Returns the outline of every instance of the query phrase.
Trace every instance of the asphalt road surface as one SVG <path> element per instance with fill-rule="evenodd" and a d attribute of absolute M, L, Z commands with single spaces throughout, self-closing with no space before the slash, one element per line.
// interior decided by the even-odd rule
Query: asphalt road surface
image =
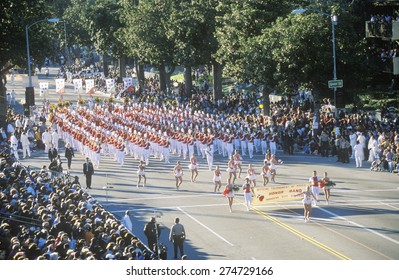
<path fill-rule="evenodd" d="M 338 260 L 344 259 L 363 260 L 399 260 L 399 175 L 385 172 L 374 172 L 369 170 L 370 163 L 365 162 L 362 169 L 356 168 L 352 159 L 350 164 L 337 163 L 335 158 L 296 154 L 292 156 L 284 155 L 280 150 L 276 155 L 285 162 L 278 166 L 276 181 L 269 186 L 307 183 L 314 169 L 321 177 L 326 170 L 330 178 L 338 184 L 332 190 L 330 204 L 326 205 L 322 191 L 319 205 L 313 208 L 311 220 L 305 224 L 301 200 L 266 204 L 246 211 L 242 192 L 238 193 L 234 201 L 232 214 L 229 210 L 226 198 L 220 193 L 213 193 L 213 173 L 207 169 L 206 160 L 199 157 L 199 175 L 196 182 L 191 183 L 188 167 L 189 161 L 171 155 L 170 165 L 152 158 L 146 170 L 147 184 L 145 188 L 136 188 L 138 161 L 127 156 L 123 168 L 106 156 L 102 158 L 100 166 L 93 177 L 93 189 L 88 192 L 108 210 L 121 218 L 126 210 L 130 210 L 133 223 L 133 233 L 146 243 L 142 228 L 154 215 L 163 228 L 160 235 L 160 242 L 168 245 L 168 259 L 173 258 L 173 245 L 168 241 L 169 231 L 175 217 L 179 217 L 186 230 L 185 252 L 190 260 Z M 181 160 L 185 174 L 181 188 L 177 192 L 172 169 L 177 160 Z M 40 166 L 48 161 L 44 152 L 35 152 L 32 158 L 21 160 L 24 165 Z M 77 154 L 73 160 L 71 174 L 78 175 L 83 186 L 85 181 L 82 172 L 83 156 Z M 253 164 L 259 175 L 264 156 L 257 153 L 253 159 L 244 156 L 243 163 L 244 171 L 249 162 Z M 226 179 L 227 159 L 216 155 L 215 163 L 221 166 L 223 183 Z M 24 99 L 24 88 L 17 80 L 15 85 L 7 88 L 17 90 L 17 100 Z M 72 92 L 72 86 L 68 86 L 70 92 L 64 95 L 64 99 L 76 100 L 76 96 Z M 54 102 L 60 97 L 50 92 L 47 96 Z M 36 104 L 41 105 L 40 97 L 36 93 Z M 243 184 L 245 179 L 237 179 L 236 184 Z M 54 83 L 50 76 L 49 80 L 52 88 Z M 104 186 L 112 187 L 105 191 Z M 59 150 L 63 156 L 63 147 Z M 258 184 L 262 181 L 258 175 Z"/>

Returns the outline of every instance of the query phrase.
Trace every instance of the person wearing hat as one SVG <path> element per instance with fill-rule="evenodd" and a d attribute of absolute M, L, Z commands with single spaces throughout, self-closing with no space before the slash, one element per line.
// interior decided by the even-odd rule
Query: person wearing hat
<path fill-rule="evenodd" d="M 12 150 L 12 154 L 13 153 L 16 160 L 19 160 L 18 149 L 18 142 L 19 142 L 17 138 L 14 134 L 15 133 L 13 133 L 10 138 L 10 142 Z"/>
<path fill-rule="evenodd" d="M 356 133 L 353 129 L 352 127 L 348 127 L 349 131 L 349 140 L 351 148 L 351 157 L 349 158 L 353 159 L 355 158 L 355 154 L 354 147 L 356 145 L 357 141 L 357 137 Z"/>
<path fill-rule="evenodd" d="M 148 243 L 148 248 L 154 252 L 157 252 L 157 244 L 160 234 L 160 228 L 159 224 L 156 223 L 156 221 L 155 217 L 151 217 L 150 221 L 144 226 L 144 234 L 146 235 Z"/>
<path fill-rule="evenodd" d="M 28 137 L 25 132 L 22 132 L 20 140 L 22 145 L 23 154 L 23 158 L 26 158 L 26 154 L 30 159 L 31 155 L 30 146 L 30 142 L 28 138 Z"/>
<path fill-rule="evenodd" d="M 209 171 L 211 171 L 213 166 L 214 150 L 213 141 L 209 143 L 208 142 L 205 150 L 207 162 L 208 163 L 208 167 Z"/>
<path fill-rule="evenodd" d="M 15 105 L 16 103 L 16 93 L 14 89 L 12 89 L 10 93 L 10 105 Z"/>
<path fill-rule="evenodd" d="M 169 240 L 173 243 L 174 247 L 174 259 L 177 259 L 178 251 L 179 249 L 180 253 L 181 258 L 184 254 L 184 249 L 183 244 L 186 237 L 186 235 L 184 227 L 180 222 L 179 218 L 176 217 L 174 221 L 174 225 L 172 227 L 170 231 Z"/>
<path fill-rule="evenodd" d="M 56 129 L 54 129 L 51 134 L 51 143 L 54 147 L 57 151 L 58 150 L 59 138 L 59 136 Z"/>
<path fill-rule="evenodd" d="M 51 135 L 48 130 L 49 129 L 45 129 L 45 130 L 42 134 L 41 139 L 43 143 L 45 146 L 45 153 L 48 153 L 49 147 L 50 149 L 51 139 Z"/>
<path fill-rule="evenodd" d="M 86 157 L 86 161 L 83 165 L 83 173 L 86 178 L 86 189 L 91 189 L 92 177 L 92 176 L 94 173 L 94 168 L 92 163 L 88 157 Z"/>
<path fill-rule="evenodd" d="M 269 142 L 270 151 L 272 155 L 276 155 L 277 148 L 276 143 L 278 138 L 277 133 L 273 133 L 270 137 Z"/>
<path fill-rule="evenodd" d="M 133 227 L 132 222 L 130 218 L 130 212 L 131 211 L 127 210 L 126 209 L 124 217 L 122 218 L 121 223 L 130 231 L 128 232 L 132 232 Z"/>
<path fill-rule="evenodd" d="M 254 189 L 253 191 L 254 185 L 251 184 L 251 181 L 249 177 L 246 177 L 246 181 L 242 186 L 242 188 L 244 192 L 245 205 L 248 212 L 250 210 L 250 206 L 252 202 L 252 197 L 254 194 Z"/>

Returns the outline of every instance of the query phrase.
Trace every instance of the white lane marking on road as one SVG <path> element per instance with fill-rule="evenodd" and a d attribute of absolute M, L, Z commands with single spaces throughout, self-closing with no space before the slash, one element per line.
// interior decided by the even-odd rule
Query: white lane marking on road
<path fill-rule="evenodd" d="M 371 206 L 380 205 L 382 204 L 381 200 L 364 200 L 362 201 L 351 201 L 350 203 L 345 201 L 335 201 L 331 202 L 331 200 L 329 206 L 321 204 L 321 206 L 326 207 L 341 207 L 346 205 L 355 206 Z M 256 205 L 257 208 L 262 209 L 262 208 L 281 209 L 281 206 L 282 202 L 279 202 L 279 204 L 272 203 L 263 205 Z M 284 204 L 284 206 L 288 208 L 292 207 L 296 208 L 299 207 L 303 207 L 303 203 L 299 202 L 297 203 Z M 399 200 L 386 200 L 388 201 L 383 201 L 390 204 L 399 204 Z"/>
<path fill-rule="evenodd" d="M 272 214 L 268 213 L 268 215 L 272 216 L 272 217 L 277 219 L 282 218 L 284 218 L 296 220 L 303 220 L 303 216 L 301 215 L 297 215 L 291 214 L 293 215 L 285 214 L 274 213 Z M 323 221 L 325 221 L 330 222 L 334 220 L 327 218 L 313 218 L 312 216 L 312 220 Z"/>
<path fill-rule="evenodd" d="M 334 189 L 338 192 L 336 193 L 345 192 L 347 195 L 347 193 L 358 192 L 364 193 L 365 192 L 387 192 L 398 191 L 399 189 L 397 188 L 395 189 L 378 189 L 362 190 L 364 189 L 360 190 L 352 189 L 348 190 L 344 189 L 346 190 Z"/>
<path fill-rule="evenodd" d="M 360 205 L 367 206 L 371 206 L 385 204 L 393 208 L 392 204 L 393 205 L 399 204 L 399 200 L 384 200 L 383 202 L 380 200 L 363 200 L 364 203 L 357 203 L 357 201 L 351 201 L 350 205 L 356 206 Z M 213 204 L 183 205 L 177 206 L 177 207 L 188 208 L 211 207 L 225 206 L 225 203 L 219 203 L 217 204 Z M 112 202 L 106 204 L 107 206 L 116 205 L 120 205 L 116 202 L 121 201 L 127 201 L 143 200 L 148 198 L 139 199 L 141 198 L 134 198 L 130 199 L 117 199 Z M 281 205 L 272 203 L 267 205 L 257 205 L 256 207 L 260 209 L 263 208 L 273 208 L 273 209 L 277 208 L 281 209 Z M 332 202 L 328 207 L 340 206 L 349 204 L 345 202 L 335 201 L 333 205 Z M 285 207 L 302 207 L 302 203 L 298 202 L 297 204 L 284 204 Z M 154 199 L 158 200 L 163 198 L 165 199 L 169 198 L 174 199 L 178 197 L 153 197 L 147 199 Z M 176 206 L 167 206 L 163 207 L 156 207 L 162 209 L 175 209 Z M 136 211 L 140 210 L 144 211 L 148 211 L 149 208 L 137 208 Z M 116 213 L 121 212 L 125 213 L 125 210 L 112 211 Z M 192 196 L 180 196 L 180 198 L 190 197 Z M 199 195 L 195 197 L 205 196 L 207 195 Z"/>
<path fill-rule="evenodd" d="M 189 205 L 184 205 L 178 206 L 177 207 L 182 208 L 194 208 L 205 207 L 209 207 L 224 206 L 225 208 L 226 203 L 222 203 L 220 204 L 213 204 Z M 152 212 L 153 208 L 132 208 L 130 209 L 135 211 L 135 212 L 139 211 L 148 212 L 150 209 Z M 155 209 L 176 209 L 176 207 L 176 206 L 167 206 L 163 207 L 158 207 Z M 127 210 L 117 210 L 115 211 L 111 211 L 114 213 L 123 213 Z M 110 205 L 109 203 L 107 206 Z"/>
<path fill-rule="evenodd" d="M 380 204 L 385 205 L 396 210 L 399 210 L 399 208 L 392 205 L 393 204 L 387 203 L 383 203 L 383 202 Z"/>
<path fill-rule="evenodd" d="M 370 232 L 383 238 L 394 243 L 399 245 L 399 241 L 393 239 L 385 235 L 378 232 L 367 227 L 357 223 L 349 220 L 330 211 L 319 207 L 315 207 L 318 209 L 341 220 L 345 221 L 358 227 L 365 230 Z"/>
<path fill-rule="evenodd" d="M 155 196 L 145 197 L 126 198 L 118 198 L 112 199 L 112 202 L 125 201 L 134 201 L 151 200 L 170 199 L 174 200 L 176 199 L 194 197 L 207 197 L 216 196 L 216 194 L 200 194 L 196 195 L 186 195 L 174 196 L 170 196 L 164 195 L 166 196 L 161 196 L 153 197 Z"/>
<path fill-rule="evenodd" d="M 207 226 L 202 223 L 191 215 L 179 207 L 177 207 L 177 209 L 190 218 L 197 223 L 202 226 L 209 231 L 222 240 L 226 243 L 230 245 L 230 246 L 234 246 L 234 244 L 233 244 L 217 233 L 211 229 Z"/>

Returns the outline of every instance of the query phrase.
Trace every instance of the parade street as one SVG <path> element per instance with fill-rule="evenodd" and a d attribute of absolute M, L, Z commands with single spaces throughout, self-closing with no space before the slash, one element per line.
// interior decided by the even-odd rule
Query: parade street
<path fill-rule="evenodd" d="M 243 190 L 237 191 L 230 214 L 226 198 L 220 193 L 214 193 L 213 172 L 208 170 L 206 159 L 198 158 L 199 174 L 196 182 L 190 182 L 189 161 L 171 154 L 170 164 L 151 158 L 146 170 L 147 182 L 145 187 L 136 188 L 138 160 L 126 155 L 125 163 L 122 167 L 108 157 L 102 157 L 100 167 L 94 171 L 92 188 L 89 193 L 109 211 L 121 218 L 126 210 L 130 210 L 134 234 L 147 244 L 143 231 L 144 226 L 153 216 L 161 226 L 160 242 L 167 246 L 169 260 L 173 254 L 173 246 L 167 238 L 175 217 L 179 217 L 186 230 L 185 253 L 189 259 L 202 260 L 240 260 L 340 260 L 344 259 L 363 260 L 384 260 L 399 259 L 399 175 L 390 173 L 370 171 L 370 163 L 364 160 L 362 168 L 356 168 L 353 158 L 350 163 L 337 162 L 335 157 L 326 158 L 296 153 L 292 156 L 285 155 L 280 149 L 276 156 L 285 162 L 277 168 L 276 182 L 268 183 L 270 187 L 284 185 L 308 183 L 314 169 L 321 177 L 325 171 L 337 185 L 331 190 L 330 204 L 325 203 L 323 190 L 320 194 L 320 202 L 313 208 L 310 221 L 305 224 L 303 216 L 302 196 L 296 200 L 270 203 L 254 207 L 248 212 L 244 205 Z M 264 156 L 257 152 L 253 158 L 243 157 L 243 175 L 235 181 L 240 187 L 244 182 L 245 172 L 249 163 L 254 165 L 257 176 L 258 187 L 262 185 L 260 173 Z M 46 154 L 42 151 L 36 151 L 31 158 L 22 160 L 23 165 L 39 167 L 49 163 Z M 77 151 L 72 163 L 71 175 L 78 175 L 83 187 L 85 180 L 82 173 L 83 157 Z M 179 159 L 184 171 L 183 182 L 179 190 L 176 190 L 173 167 Z M 223 187 L 227 178 L 227 159 L 215 154 L 214 163 L 221 166 Z M 60 97 L 54 93 L 54 80 L 48 78 L 50 89 L 46 96 L 54 103 Z M 72 100 L 75 106 L 77 96 L 73 92 L 72 86 L 68 85 L 64 100 Z M 16 80 L 17 102 L 24 98 L 24 88 Z M 41 105 L 42 100 L 36 88 L 36 104 Z M 60 155 L 64 154 L 64 146 L 60 145 Z"/>

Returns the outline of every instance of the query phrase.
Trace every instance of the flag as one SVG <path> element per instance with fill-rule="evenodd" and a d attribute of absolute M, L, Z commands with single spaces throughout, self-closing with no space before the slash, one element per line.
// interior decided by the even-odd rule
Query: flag
<path fill-rule="evenodd" d="M 86 87 L 86 93 L 91 94 L 93 94 L 95 90 L 94 87 L 94 79 L 88 79 L 85 81 Z"/>
<path fill-rule="evenodd" d="M 123 77 L 124 88 L 125 90 L 130 86 L 133 84 L 133 79 L 130 77 L 125 77 L 124 79 Z"/>
<path fill-rule="evenodd" d="M 58 79 L 54 80 L 56 81 L 56 93 L 61 93 L 61 94 L 65 92 L 65 80 L 63 79 Z"/>
<path fill-rule="evenodd" d="M 73 79 L 74 89 L 75 92 L 78 92 L 81 88 L 82 90 L 82 79 Z"/>
<path fill-rule="evenodd" d="M 39 83 L 40 91 L 40 96 L 42 96 L 44 92 L 48 90 L 49 86 L 49 83 L 47 82 L 41 82 Z"/>
<path fill-rule="evenodd" d="M 126 92 L 133 92 L 134 90 L 133 85 L 130 85 L 128 88 L 120 90 L 119 94 L 117 95 L 121 95 L 125 93 Z"/>
<path fill-rule="evenodd" d="M 115 83 L 114 79 L 106 79 L 106 84 L 107 92 L 111 92 L 112 88 L 113 88 Z"/>
<path fill-rule="evenodd" d="M 133 85 L 130 85 L 129 87 L 124 90 L 124 92 L 133 92 Z"/>

